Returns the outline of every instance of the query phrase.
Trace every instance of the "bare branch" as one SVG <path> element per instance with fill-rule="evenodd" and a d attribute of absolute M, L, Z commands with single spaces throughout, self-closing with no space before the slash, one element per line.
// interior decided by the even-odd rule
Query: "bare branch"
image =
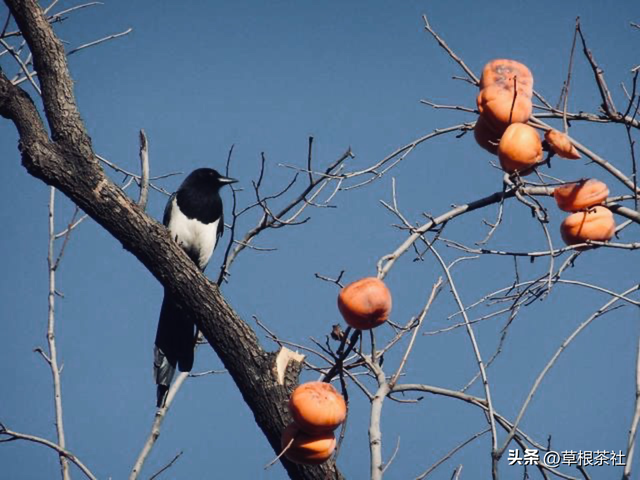
<path fill-rule="evenodd" d="M 629 480 L 631 477 L 632 468 L 635 450 L 638 425 L 640 422 L 640 340 L 639 338 L 636 354 L 636 367 L 635 404 L 634 413 L 629 431 L 626 456 L 627 461 L 624 469 L 623 480 Z"/>
<path fill-rule="evenodd" d="M 451 292 L 456 302 L 462 313 L 465 323 L 468 336 L 471 343 L 483 384 L 488 411 L 489 421 L 492 437 L 492 475 L 494 480 L 498 479 L 497 460 L 494 455 L 497 451 L 497 434 L 494 419 L 494 411 L 491 396 L 490 385 L 480 350 L 472 327 L 467 316 L 464 305 L 458 293 L 450 271 L 440 255 L 431 244 L 427 244 L 434 255 L 440 264 L 446 276 L 451 289 Z"/>
<path fill-rule="evenodd" d="M 549 187 L 518 187 L 514 186 L 505 191 L 499 191 L 485 197 L 454 208 L 443 214 L 430 220 L 421 226 L 413 228 L 411 233 L 407 239 L 391 253 L 380 258 L 377 265 L 378 270 L 378 274 L 382 279 L 387 274 L 399 257 L 405 253 L 423 234 L 446 222 L 463 214 L 486 206 L 492 204 L 500 202 L 504 198 L 510 198 L 515 196 L 518 190 L 529 195 L 552 195 L 553 189 Z"/>
<path fill-rule="evenodd" d="M 68 229 L 68 233 L 65 237 L 64 244 L 56 261 L 54 250 L 55 242 L 55 195 L 56 189 L 50 186 L 49 209 L 49 226 L 48 230 L 49 236 L 47 261 L 48 269 L 49 288 L 48 295 L 48 312 L 47 339 L 49 352 L 48 361 L 52 376 L 54 395 L 54 400 L 55 422 L 58 439 L 58 445 L 62 451 L 66 446 L 63 416 L 60 369 L 58 365 L 58 360 L 55 330 L 55 303 L 56 281 L 56 270 L 70 235 L 72 229 Z M 61 473 L 63 480 L 70 480 L 69 467 L 66 456 L 60 452 L 60 461 Z"/>
<path fill-rule="evenodd" d="M 186 379 L 188 378 L 190 372 L 180 372 L 171 386 L 167 395 L 164 407 L 157 409 L 152 426 L 151 431 L 138 457 L 135 462 L 131 472 L 129 476 L 129 480 L 136 480 L 139 476 L 146 459 L 151 451 L 160 434 L 162 424 L 177 393 Z"/>
<path fill-rule="evenodd" d="M 438 43 L 449 55 L 464 71 L 473 82 L 475 86 L 479 84 L 479 80 L 471 70 L 451 49 L 446 43 L 431 27 L 428 20 L 427 16 L 423 15 L 422 17 L 425 25 L 425 29 L 431 34 Z"/>
<path fill-rule="evenodd" d="M 20 433 L 6 428 L 4 425 L 0 424 L 0 436 L 6 436 L 10 438 L 0 440 L 3 442 L 13 440 L 23 440 L 43 445 L 57 452 L 62 459 L 62 457 L 69 460 L 77 466 L 88 479 L 93 480 L 97 480 L 97 479 L 84 463 L 71 452 L 52 442 L 43 438 L 31 435 Z"/>
<path fill-rule="evenodd" d="M 455 447 L 446 454 L 440 459 L 436 462 L 424 472 L 418 476 L 415 480 L 422 480 L 428 476 L 443 463 L 448 460 L 460 450 L 473 441 L 483 435 L 490 431 L 490 427 L 486 429 L 478 432 Z"/>
<path fill-rule="evenodd" d="M 183 452 L 183 451 L 178 452 L 171 461 L 157 472 L 150 477 L 149 480 L 153 480 L 160 476 L 161 474 L 167 470 L 182 456 Z"/>
<path fill-rule="evenodd" d="M 616 108 L 604 78 L 604 72 L 596 62 L 592 52 L 587 47 L 586 42 L 580 24 L 579 17 L 576 22 L 576 29 L 581 39 L 583 47 L 583 52 L 589 63 L 593 71 L 594 75 L 602 100 L 602 107 L 608 116 L 612 118 L 616 117 L 619 115 Z"/>
<path fill-rule="evenodd" d="M 146 209 L 149 187 L 149 162 L 148 141 L 144 130 L 142 128 L 139 133 L 140 145 L 139 155 L 140 159 L 141 167 L 140 193 L 138 203 L 143 210 Z"/>
<path fill-rule="evenodd" d="M 115 34 L 110 35 L 88 43 L 79 46 L 69 51 L 66 55 L 70 56 L 84 49 L 92 47 L 108 41 L 128 35 L 134 29 L 129 28 L 122 32 Z"/>
<path fill-rule="evenodd" d="M 220 374 L 224 374 L 228 373 L 228 371 L 224 369 L 220 370 L 211 369 L 213 370 L 209 370 L 201 372 L 193 373 L 194 372 L 189 372 L 189 378 L 194 378 L 212 375 Z"/>
<path fill-rule="evenodd" d="M 531 389 L 518 414 L 513 426 L 498 453 L 498 455 L 502 455 L 513 437 L 518 426 L 529 404 L 547 372 L 551 369 L 561 354 L 577 336 L 580 333 L 593 321 L 608 311 L 619 299 L 616 296 L 607 302 L 586 320 L 579 325 L 562 343 L 536 379 Z M 625 296 L 635 291 L 640 289 L 640 284 L 637 284 L 623 292 L 621 295 Z"/>
<path fill-rule="evenodd" d="M 416 337 L 424 319 L 437 295 L 439 292 L 442 285 L 442 278 L 440 277 L 433 286 L 426 304 L 420 313 L 408 346 L 395 374 L 394 374 L 389 383 L 392 390 L 394 387 L 407 361 L 409 355 L 413 347 Z"/>
<path fill-rule="evenodd" d="M 33 79 L 33 74 L 29 70 L 26 64 L 22 60 L 19 55 L 4 39 L 0 38 L 0 43 L 6 50 L 15 60 L 18 64 L 25 75 L 25 78 L 29 80 L 35 91 L 40 95 L 42 93 L 39 86 L 35 82 Z M 15 84 L 17 82 L 11 82 Z"/>

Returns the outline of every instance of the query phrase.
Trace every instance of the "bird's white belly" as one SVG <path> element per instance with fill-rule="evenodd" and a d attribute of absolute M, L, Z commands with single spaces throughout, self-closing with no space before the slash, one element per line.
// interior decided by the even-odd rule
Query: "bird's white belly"
<path fill-rule="evenodd" d="M 185 251 L 194 250 L 201 253 L 198 260 L 198 265 L 202 270 L 206 266 L 210 259 L 216 244 L 218 220 L 209 224 L 204 224 L 194 219 L 187 218 L 175 205 L 176 200 L 174 198 L 172 208 L 171 217 L 168 228 L 171 233 L 173 238 L 178 242 Z"/>

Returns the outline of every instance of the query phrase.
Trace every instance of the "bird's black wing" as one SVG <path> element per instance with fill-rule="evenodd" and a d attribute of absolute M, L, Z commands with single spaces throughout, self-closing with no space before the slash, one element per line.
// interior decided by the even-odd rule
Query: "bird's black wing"
<path fill-rule="evenodd" d="M 220 215 L 220 216 L 217 227 L 216 244 L 217 247 L 219 241 L 223 234 L 224 228 L 224 214 L 221 210 Z"/>
<path fill-rule="evenodd" d="M 172 203 L 175 197 L 176 197 L 176 193 L 173 193 L 169 198 L 167 204 L 166 204 L 163 216 L 163 225 L 167 227 L 168 227 L 171 217 Z"/>

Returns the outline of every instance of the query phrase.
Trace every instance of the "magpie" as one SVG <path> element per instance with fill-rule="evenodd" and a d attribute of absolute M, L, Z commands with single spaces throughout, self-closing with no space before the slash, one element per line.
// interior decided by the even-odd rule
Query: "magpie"
<path fill-rule="evenodd" d="M 223 176 L 212 168 L 199 168 L 189 174 L 175 193 L 170 196 L 163 215 L 163 223 L 168 229 L 172 237 L 198 267 L 202 272 L 206 268 L 215 247 L 224 230 L 223 205 L 219 190 L 225 185 L 235 183 L 236 179 Z M 193 365 L 196 336 L 193 320 L 185 315 L 181 307 L 169 292 L 165 289 L 158 325 L 154 349 L 154 375 L 157 386 L 157 408 L 163 408 L 170 385 L 177 367 L 180 371 L 190 371 Z"/>

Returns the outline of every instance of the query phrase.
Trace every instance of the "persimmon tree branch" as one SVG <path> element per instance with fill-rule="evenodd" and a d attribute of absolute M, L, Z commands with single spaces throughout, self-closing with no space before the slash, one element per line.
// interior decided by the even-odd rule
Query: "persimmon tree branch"
<path fill-rule="evenodd" d="M 180 390 L 185 381 L 189 376 L 189 372 L 179 372 L 175 379 L 171 384 L 164 406 L 156 410 L 150 432 L 136 460 L 129 476 L 129 480 L 136 480 L 141 473 L 144 464 L 161 433 L 161 427 L 174 400 L 178 391 Z"/>
<path fill-rule="evenodd" d="M 381 480 L 389 462 L 385 465 L 382 458 L 382 438 L 381 423 L 382 409 L 385 399 L 390 395 L 398 380 L 414 345 L 416 336 L 442 284 L 442 278 L 438 280 L 432 287 L 430 294 L 424 306 L 416 319 L 411 319 L 409 327 L 396 337 L 398 339 L 413 329 L 409 343 L 401 360 L 393 376 L 388 380 L 379 360 L 380 355 L 376 355 L 374 343 L 374 332 L 370 331 L 372 342 L 371 355 L 361 355 L 365 364 L 376 380 L 377 384 L 377 389 L 370 401 L 371 401 L 369 428 L 370 468 L 370 480 Z"/>
<path fill-rule="evenodd" d="M 553 190 L 551 187 L 526 187 L 514 186 L 504 191 L 499 191 L 477 200 L 462 205 L 456 206 L 450 210 L 436 217 L 430 219 L 429 221 L 418 227 L 413 227 L 410 234 L 392 253 L 385 255 L 378 260 L 378 274 L 381 278 L 385 277 L 398 259 L 425 233 L 465 213 L 473 211 L 502 201 L 506 198 L 510 198 L 515 197 L 516 193 L 519 189 L 529 195 L 551 195 Z"/>
<path fill-rule="evenodd" d="M 490 432 L 490 427 L 476 433 L 452 449 L 448 452 L 441 458 L 416 478 L 415 480 L 422 480 L 428 476 L 443 463 L 449 459 L 457 452 L 473 441 L 486 433 Z"/>
<path fill-rule="evenodd" d="M 629 480 L 631 477 L 632 468 L 637 437 L 637 431 L 640 420 L 640 340 L 639 338 L 636 354 L 635 391 L 635 406 L 628 437 L 626 457 L 627 459 L 623 474 L 623 480 Z"/>
<path fill-rule="evenodd" d="M 436 249 L 430 244 L 429 248 L 441 266 L 447 279 L 452 295 L 462 314 L 469 339 L 474 353 L 480 376 L 481 376 L 488 410 L 489 420 L 489 426 L 491 431 L 492 441 L 492 475 L 494 480 L 498 480 L 498 468 L 497 463 L 499 459 L 495 455 L 497 448 L 497 433 L 494 418 L 494 409 L 491 394 L 490 384 L 481 352 L 472 326 L 469 321 L 464 305 L 457 290 L 456 285 L 451 274 L 450 269 L 446 264 Z"/>
<path fill-rule="evenodd" d="M 600 94 L 602 102 L 601 107 L 609 117 L 613 118 L 619 115 L 612 98 L 611 94 L 604 77 L 604 72 L 600 66 L 596 62 L 591 50 L 588 49 L 584 35 L 582 31 L 579 19 L 576 20 L 576 29 L 580 37 L 582 43 L 584 55 L 588 60 L 593 72 Z"/>
<path fill-rule="evenodd" d="M 500 456 L 504 453 L 513 437 L 518 426 L 528 406 L 544 377 L 556 362 L 559 357 L 579 334 L 596 319 L 609 311 L 614 304 L 619 301 L 618 297 L 614 296 L 601 307 L 578 326 L 562 343 L 537 377 L 519 412 L 517 417 L 503 444 L 498 453 Z M 640 289 L 640 284 L 636 284 L 623 292 L 619 295 L 625 297 L 629 294 Z"/>
<path fill-rule="evenodd" d="M 201 274 L 176 242 L 172 241 L 165 228 L 149 216 L 104 174 L 98 162 L 76 104 L 64 49 L 53 31 L 42 10 L 35 0 L 5 0 L 33 55 L 34 66 L 38 72 L 44 108 L 51 139 L 33 102 L 26 92 L 12 84 L 4 74 L 0 72 L 0 115 L 12 121 L 19 133 L 22 164 L 31 175 L 60 190 L 119 241 L 126 250 L 133 254 L 168 291 L 177 298 L 214 349 L 234 380 L 258 424 L 276 452 L 280 449 L 280 434 L 288 420 L 288 413 L 283 406 L 297 380 L 301 365 L 295 362 L 289 365 L 284 383 L 279 384 L 273 368 L 274 354 L 264 350 L 255 333 L 224 300 L 217 286 Z M 303 468 L 284 459 L 283 463 L 291 479 L 325 478 L 329 474 L 340 477 L 331 464 Z"/>
<path fill-rule="evenodd" d="M 482 409 L 488 415 L 489 409 L 486 400 L 463 392 L 425 384 L 397 384 L 393 389 L 391 393 L 407 392 L 418 392 L 431 394 L 459 400 Z M 517 432 L 513 439 L 523 450 L 530 448 L 534 448 L 541 451 L 548 451 L 549 449 L 539 442 L 537 442 L 518 427 Z M 575 478 L 560 472 L 554 467 L 550 467 L 541 460 L 537 466 L 540 471 L 546 471 L 561 478 L 568 479 L 575 479 Z M 508 432 L 514 425 L 498 412 L 494 411 L 493 413 L 496 425 L 500 425 L 503 430 Z M 543 478 L 548 478 L 545 474 Z"/>
<path fill-rule="evenodd" d="M 145 131 L 141 129 L 139 133 L 140 145 L 139 153 L 141 168 L 140 190 L 138 203 L 143 210 L 146 208 L 148 198 L 149 186 L 149 143 Z"/>
<path fill-rule="evenodd" d="M 97 478 L 85 464 L 72 453 L 59 445 L 46 439 L 32 435 L 22 433 L 8 429 L 4 425 L 0 423 L 0 442 L 7 442 L 17 440 L 23 440 L 43 445 L 57 452 L 61 456 L 75 464 L 85 475 L 89 480 L 97 480 Z"/>
<path fill-rule="evenodd" d="M 48 228 L 49 235 L 47 260 L 49 285 L 48 298 L 48 314 L 47 335 L 48 351 L 47 362 L 51 370 L 54 394 L 55 425 L 58 439 L 57 443 L 61 450 L 65 450 L 66 444 L 63 415 L 60 369 L 58 360 L 55 327 L 56 272 L 72 229 L 69 229 L 57 259 L 54 251 L 56 238 L 55 229 L 55 188 L 50 187 Z M 60 461 L 61 475 L 64 480 L 70 479 L 69 466 L 66 456 L 61 452 L 59 456 Z"/>

